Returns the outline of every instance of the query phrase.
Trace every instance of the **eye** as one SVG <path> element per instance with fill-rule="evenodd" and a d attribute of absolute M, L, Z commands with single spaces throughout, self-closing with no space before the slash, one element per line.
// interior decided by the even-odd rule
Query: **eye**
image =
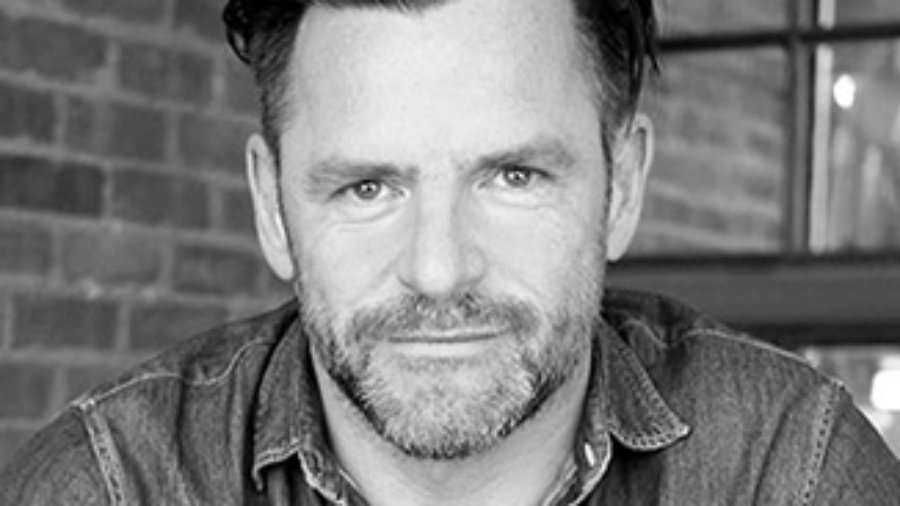
<path fill-rule="evenodd" d="M 377 180 L 370 179 L 355 183 L 347 189 L 357 200 L 370 202 L 377 200 L 387 191 L 384 183 Z"/>
<path fill-rule="evenodd" d="M 511 168 L 506 168 L 501 171 L 500 177 L 502 177 L 504 183 L 508 186 L 514 188 L 520 188 L 527 187 L 531 182 L 534 176 L 533 171 L 518 167 Z"/>
<path fill-rule="evenodd" d="M 496 175 L 497 183 L 502 187 L 509 189 L 525 189 L 534 185 L 538 179 L 545 175 L 536 169 L 520 166 L 510 166 L 499 169 Z"/>

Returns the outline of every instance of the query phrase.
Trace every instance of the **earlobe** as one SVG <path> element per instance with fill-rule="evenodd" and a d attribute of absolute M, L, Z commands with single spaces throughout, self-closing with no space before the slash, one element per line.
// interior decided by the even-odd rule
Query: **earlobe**
<path fill-rule="evenodd" d="M 653 135 L 652 124 L 647 116 L 639 113 L 634 118 L 630 129 L 622 141 L 621 147 L 617 154 L 613 170 L 611 198 L 607 220 L 607 260 L 612 261 L 618 260 L 626 251 L 637 228 L 642 207 L 645 185 L 652 161 L 653 145 Z"/>
<path fill-rule="evenodd" d="M 268 145 L 260 135 L 254 134 L 248 140 L 245 153 L 247 177 L 252 199 L 258 239 L 265 258 L 269 266 L 280 279 L 287 281 L 293 280 L 296 272 L 287 231 L 281 215 L 282 211 L 279 200 L 278 169 L 273 155 Z"/>

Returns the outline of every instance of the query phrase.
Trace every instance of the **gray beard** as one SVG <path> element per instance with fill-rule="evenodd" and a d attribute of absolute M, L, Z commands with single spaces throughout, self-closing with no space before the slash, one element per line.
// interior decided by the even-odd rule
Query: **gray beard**
<path fill-rule="evenodd" d="M 468 294 L 445 303 L 437 303 L 421 296 L 405 296 L 374 309 L 359 311 L 344 326 L 324 307 L 317 307 L 311 293 L 301 291 L 304 326 L 311 339 L 317 358 L 342 393 L 376 433 L 408 456 L 420 459 L 443 460 L 460 459 L 490 448 L 535 415 L 558 390 L 569 381 L 581 362 L 589 359 L 590 341 L 600 309 L 599 290 L 577 295 L 565 310 L 546 316 L 537 308 L 517 301 L 499 300 Z M 494 339 L 487 353 L 472 357 L 422 358 L 393 354 L 384 342 L 390 335 L 489 326 L 508 329 L 508 333 Z"/>

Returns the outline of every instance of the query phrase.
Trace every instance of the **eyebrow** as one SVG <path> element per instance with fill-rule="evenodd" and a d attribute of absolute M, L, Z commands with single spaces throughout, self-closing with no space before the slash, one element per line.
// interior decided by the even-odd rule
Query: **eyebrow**
<path fill-rule="evenodd" d="M 415 181 L 421 172 L 418 167 L 411 165 L 404 166 L 387 162 L 347 159 L 332 157 L 314 164 L 308 173 L 307 179 L 310 190 L 314 192 L 327 191 L 335 186 L 351 181 L 370 179 L 383 179 L 407 182 Z M 575 164 L 575 158 L 562 142 L 557 139 L 545 137 L 537 137 L 514 147 L 478 156 L 472 161 L 467 161 L 457 164 L 460 170 L 473 166 L 478 169 L 515 166 L 520 165 L 538 165 L 560 169 L 567 169 Z"/>
<path fill-rule="evenodd" d="M 309 188 L 312 192 L 327 191 L 338 185 L 342 185 L 350 181 L 356 181 L 370 179 L 380 180 L 382 179 L 408 181 L 416 179 L 419 173 L 419 169 L 412 166 L 403 167 L 390 163 L 345 159 L 334 157 L 315 163 L 306 177 Z"/>
<path fill-rule="evenodd" d="M 574 165 L 576 160 L 574 155 L 568 150 L 562 142 L 553 138 L 539 137 L 521 145 L 495 153 L 484 155 L 477 158 L 475 165 L 479 167 L 497 167 L 534 164 L 561 169 L 567 169 Z"/>

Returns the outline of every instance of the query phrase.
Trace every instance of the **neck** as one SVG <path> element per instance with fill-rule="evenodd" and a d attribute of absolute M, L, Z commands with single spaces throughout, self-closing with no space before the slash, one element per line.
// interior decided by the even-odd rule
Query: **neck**
<path fill-rule="evenodd" d="M 550 397 L 536 414 L 525 422 L 504 439 L 484 452 L 461 459 L 443 460 L 423 460 L 410 457 L 377 435 L 360 413 L 346 398 L 314 358 L 314 367 L 321 390 L 326 421 L 334 450 L 341 465 L 353 478 L 360 491 L 372 505 L 379 506 L 482 504 L 486 505 L 539 504 L 559 478 L 570 458 L 579 424 L 589 375 L 589 360 L 581 361 L 569 381 Z"/>

